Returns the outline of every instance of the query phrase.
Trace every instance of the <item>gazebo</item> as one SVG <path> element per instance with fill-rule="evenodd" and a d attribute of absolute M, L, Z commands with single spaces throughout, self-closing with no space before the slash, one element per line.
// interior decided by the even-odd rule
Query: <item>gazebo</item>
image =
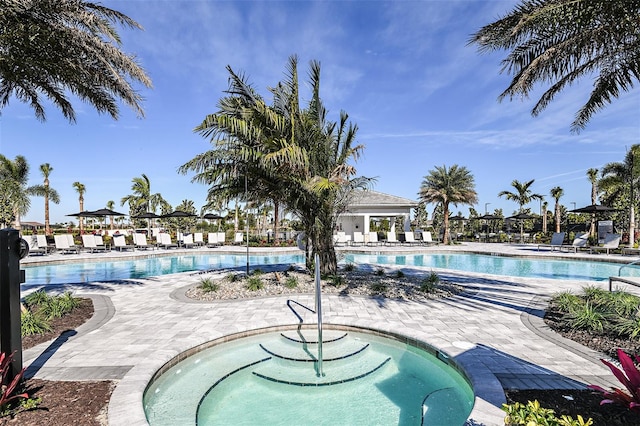
<path fill-rule="evenodd" d="M 348 234 L 353 234 L 354 231 L 362 232 L 364 235 L 368 235 L 370 228 L 370 221 L 373 219 L 388 219 L 390 223 L 390 231 L 395 232 L 396 217 L 403 216 L 403 229 L 399 232 L 405 232 L 410 230 L 410 221 L 411 209 L 418 207 L 418 202 L 408 199 L 375 191 L 367 190 L 363 191 L 358 191 L 349 204 L 345 212 L 339 215 L 337 222 L 338 231 L 342 231 Z"/>

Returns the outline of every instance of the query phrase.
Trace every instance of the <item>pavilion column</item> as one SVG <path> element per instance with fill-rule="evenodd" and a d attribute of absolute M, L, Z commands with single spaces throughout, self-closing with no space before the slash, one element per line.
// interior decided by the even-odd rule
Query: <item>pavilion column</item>
<path fill-rule="evenodd" d="M 370 215 L 368 214 L 364 214 L 364 218 L 363 233 L 364 235 L 368 235 L 370 231 Z"/>
<path fill-rule="evenodd" d="M 388 218 L 388 219 L 390 223 L 390 232 L 396 232 L 395 229 L 395 216 L 391 217 Z"/>
<path fill-rule="evenodd" d="M 410 215 L 406 214 L 402 217 L 404 217 L 404 230 L 405 232 L 409 232 L 411 228 L 411 226 Z"/>

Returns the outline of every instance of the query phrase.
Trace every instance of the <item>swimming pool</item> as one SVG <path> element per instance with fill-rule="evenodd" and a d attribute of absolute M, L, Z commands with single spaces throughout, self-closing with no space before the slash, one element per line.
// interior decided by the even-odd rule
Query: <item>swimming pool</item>
<path fill-rule="evenodd" d="M 607 280 L 609 276 L 616 276 L 621 265 L 616 263 L 570 260 L 521 258 L 474 254 L 448 253 L 433 253 L 429 254 L 380 255 L 376 254 L 345 254 L 342 263 L 435 268 L 484 273 L 507 276 L 578 280 Z M 218 254 L 196 254 L 165 257 L 154 257 L 112 261 L 55 264 L 39 266 L 22 265 L 25 270 L 26 279 L 25 285 L 59 284 L 134 279 L 184 272 L 243 267 L 246 263 L 246 255 Z M 281 255 L 259 255 L 250 256 L 249 261 L 252 268 L 276 264 L 304 264 L 303 254 L 283 254 Z M 640 276 L 640 266 L 626 267 L 623 275 Z"/>

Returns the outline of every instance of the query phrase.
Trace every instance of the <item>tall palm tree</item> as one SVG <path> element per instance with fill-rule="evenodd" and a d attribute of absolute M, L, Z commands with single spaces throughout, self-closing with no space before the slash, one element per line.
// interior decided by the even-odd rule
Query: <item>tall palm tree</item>
<path fill-rule="evenodd" d="M 113 200 L 109 200 L 106 204 L 106 208 L 112 210 L 115 208 L 115 203 Z M 112 216 L 109 216 L 110 224 L 110 229 L 113 230 L 114 228 L 114 216 L 110 215 Z"/>
<path fill-rule="evenodd" d="M 43 185 L 34 185 L 32 188 L 33 195 L 41 196 L 44 197 L 44 206 L 45 228 L 45 235 L 51 235 L 50 222 L 50 214 L 49 203 L 50 201 L 56 204 L 59 204 L 60 200 L 58 192 L 50 186 L 49 176 L 53 170 L 49 163 L 40 164 L 40 170 L 44 178 Z"/>
<path fill-rule="evenodd" d="M 548 204 L 547 200 L 542 203 L 542 230 L 543 234 L 547 234 L 548 225 L 547 216 Z"/>
<path fill-rule="evenodd" d="M 85 185 L 77 181 L 72 184 L 74 189 L 75 189 L 79 196 L 78 201 L 79 199 L 79 206 L 80 212 L 84 212 L 84 194 L 86 191 Z M 80 234 L 84 234 L 84 218 L 81 216 L 78 217 L 79 222 L 79 226 Z"/>
<path fill-rule="evenodd" d="M 554 197 L 555 203 L 554 213 L 555 217 L 555 231 L 556 233 L 560 232 L 561 218 L 561 207 L 559 202 L 560 198 L 564 195 L 564 190 L 560 187 L 555 187 L 550 190 L 550 194 L 553 199 Z"/>
<path fill-rule="evenodd" d="M 637 196 L 640 186 L 640 144 L 635 144 L 630 148 L 622 162 L 614 162 L 606 164 L 602 169 L 601 174 L 601 178 L 598 183 L 599 188 L 603 191 L 603 204 L 608 205 L 612 205 L 617 204 L 621 207 L 628 209 L 629 215 L 629 244 L 631 248 L 635 242 L 635 212 L 637 204 Z"/>
<path fill-rule="evenodd" d="M 475 188 L 474 177 L 468 169 L 455 164 L 448 169 L 445 164 L 442 167 L 436 166 L 434 170 L 430 170 L 428 175 L 424 177 L 419 192 L 419 200 L 424 203 L 437 203 L 443 207 L 443 224 L 444 228 L 443 243 L 448 245 L 449 241 L 449 206 L 451 203 L 455 205 L 462 204 L 474 205 L 477 201 L 477 195 Z"/>
<path fill-rule="evenodd" d="M 110 114 L 116 120 L 119 114 L 119 100 L 128 105 L 140 116 L 145 115 L 140 105 L 143 97 L 132 87 L 132 82 L 139 83 L 146 87 L 151 87 L 151 81 L 136 61 L 136 57 L 122 52 L 120 39 L 114 24 L 118 24 L 130 28 L 142 29 L 138 23 L 125 15 L 100 4 L 81 0 L 35 0 L 29 1 L 1 0 L 0 26 L 3 30 L 0 39 L 0 50 L 3 54 L 0 63 L 0 108 L 5 107 L 13 96 L 33 107 L 37 119 L 45 121 L 45 114 L 42 95 L 58 107 L 69 121 L 74 122 L 76 118 L 75 112 L 68 98 L 69 93 L 94 106 L 98 112 Z"/>
<path fill-rule="evenodd" d="M 513 10 L 502 18 L 483 27 L 471 37 L 470 43 L 477 43 L 481 52 L 492 52 L 498 50 L 506 50 L 508 54 L 502 63 L 502 70 L 513 75 L 513 79 L 499 99 L 528 96 L 538 84 L 550 84 L 531 111 L 535 117 L 566 87 L 585 77 L 589 79 L 596 73 L 594 87 L 587 102 L 580 108 L 571 126 L 574 133 L 584 128 L 592 116 L 624 91 L 628 91 L 639 81 L 640 65 L 638 58 L 640 42 L 640 3 L 636 0 L 522 0 Z"/>
<path fill-rule="evenodd" d="M 132 180 L 132 193 L 122 198 L 120 202 L 121 207 L 128 203 L 131 217 L 148 211 L 155 212 L 158 207 L 165 208 L 165 211 L 168 203 L 159 192 L 152 194 L 151 189 L 151 182 L 147 175 L 143 173 L 140 177 L 134 177 Z"/>
<path fill-rule="evenodd" d="M 521 182 L 517 180 L 513 180 L 511 184 L 515 190 L 514 192 L 505 190 L 498 194 L 499 198 L 504 196 L 507 200 L 511 200 L 517 202 L 519 206 L 519 213 L 523 213 L 523 206 L 534 200 L 542 200 L 544 196 L 532 192 L 530 188 L 535 180 L 533 179 L 527 182 Z M 524 232 L 524 226 L 523 221 L 520 221 L 520 226 L 521 242 Z"/>
<path fill-rule="evenodd" d="M 33 194 L 33 188 L 27 186 L 29 171 L 29 166 L 26 158 L 20 155 L 16 156 L 13 161 L 1 154 L 0 155 L 0 200 L 3 207 L 4 205 L 2 222 L 7 224 L 13 220 L 15 229 L 20 230 L 21 228 L 20 218 L 27 213 L 30 207 L 30 201 L 29 196 Z"/>
<path fill-rule="evenodd" d="M 199 155 L 179 168 L 181 173 L 196 172 L 193 180 L 210 186 L 209 194 L 216 192 L 228 200 L 237 197 L 246 202 L 266 197 L 280 200 L 287 209 L 299 217 L 310 243 L 307 247 L 307 266 L 312 267 L 313 253 L 320 256 L 320 269 L 323 274 L 334 274 L 338 268 L 332 235 L 338 215 L 343 212 L 354 190 L 367 187 L 372 180 L 355 176 L 356 169 L 350 162 L 358 159 L 364 147 L 355 143 L 357 127 L 348 121 L 348 115 L 343 112 L 337 122 L 327 121 L 327 114 L 320 97 L 320 63 L 315 61 L 310 62 L 309 81 L 311 95 L 306 108 L 301 105 L 298 77 L 298 58 L 292 55 L 289 59 L 285 80 L 271 88 L 273 103 L 269 107 L 254 88 L 228 66 L 230 86 L 225 97 L 218 101 L 218 112 L 208 115 L 194 131 L 211 140 L 213 149 Z"/>
<path fill-rule="evenodd" d="M 591 168 L 587 170 L 587 175 L 588 179 L 591 184 L 591 204 L 593 205 L 597 204 L 598 186 L 597 188 L 598 173 L 598 169 Z M 593 238 L 596 234 L 596 217 L 595 213 L 592 213 L 591 218 L 590 232 L 589 235 Z"/>

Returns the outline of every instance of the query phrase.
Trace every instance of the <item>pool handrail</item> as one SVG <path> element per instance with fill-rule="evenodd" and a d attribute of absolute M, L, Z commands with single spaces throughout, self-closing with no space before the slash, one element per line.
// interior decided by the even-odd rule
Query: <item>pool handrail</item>
<path fill-rule="evenodd" d="M 623 268 L 631 266 L 635 264 L 640 264 L 640 259 L 638 259 L 634 261 L 623 265 L 619 267 L 618 274 L 618 276 L 621 276 L 621 272 Z"/>

